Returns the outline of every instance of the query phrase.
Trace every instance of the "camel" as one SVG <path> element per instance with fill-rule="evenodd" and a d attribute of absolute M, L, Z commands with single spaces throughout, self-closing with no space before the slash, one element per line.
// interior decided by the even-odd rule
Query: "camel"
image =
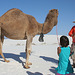
<path fill-rule="evenodd" d="M 31 68 L 28 66 L 33 64 L 29 62 L 29 56 L 31 52 L 32 49 L 31 44 L 32 46 L 32 41 L 34 36 L 41 33 L 42 28 L 43 24 L 45 25 L 44 26 L 43 33 L 46 34 L 51 31 L 53 27 L 57 25 L 58 19 L 57 21 L 58 15 L 58 10 L 56 9 L 49 10 L 49 12 L 46 18 L 44 23 L 42 23 L 38 23 L 34 17 L 30 15 L 24 13 L 20 10 L 16 8 L 14 8 L 7 11 L 7 12 L 0 17 L 0 54 L 4 60 L 5 62 L 9 62 L 9 60 L 6 60 L 6 59 L 3 54 L 2 51 L 2 45 L 4 40 L 4 36 L 6 36 L 8 38 L 18 40 L 25 40 L 26 38 L 26 62 L 24 66 L 26 68 Z"/>

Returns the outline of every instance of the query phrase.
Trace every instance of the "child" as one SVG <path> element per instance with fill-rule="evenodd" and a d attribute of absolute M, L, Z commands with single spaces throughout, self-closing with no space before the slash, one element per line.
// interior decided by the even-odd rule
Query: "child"
<path fill-rule="evenodd" d="M 75 68 L 75 30 L 75 26 L 73 26 L 70 31 L 69 34 L 70 37 L 72 37 L 72 40 L 71 51 L 74 52 L 74 54 L 72 56 L 73 64 L 73 68 Z M 74 22 L 73 21 L 73 23 L 74 23 Z"/>
<path fill-rule="evenodd" d="M 60 39 L 60 45 L 62 46 L 57 48 L 57 53 L 59 57 L 59 61 L 58 66 L 56 69 L 57 73 L 57 75 L 71 75 L 69 74 L 73 73 L 73 69 L 71 65 L 69 60 L 70 52 L 70 47 L 68 46 L 69 44 L 69 39 L 65 36 L 61 36 Z"/>

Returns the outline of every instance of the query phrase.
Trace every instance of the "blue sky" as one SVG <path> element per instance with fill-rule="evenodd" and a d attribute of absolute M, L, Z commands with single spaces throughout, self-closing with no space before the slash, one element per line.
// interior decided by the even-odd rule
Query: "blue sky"
<path fill-rule="evenodd" d="M 75 23 L 71 23 L 75 20 L 75 0 L 0 0 L 0 16 L 1 16 L 10 9 L 15 8 L 17 8 L 23 11 L 24 13 L 34 16 L 39 23 L 43 23 L 49 11 L 49 10 L 54 9 L 58 9 L 59 13 L 58 20 L 58 24 L 57 25 L 58 29 L 57 32 L 58 30 L 58 35 L 68 35 L 68 33 L 74 24 Z M 50 35 L 56 35 L 56 27 L 54 27 L 51 32 L 47 33 Z"/>

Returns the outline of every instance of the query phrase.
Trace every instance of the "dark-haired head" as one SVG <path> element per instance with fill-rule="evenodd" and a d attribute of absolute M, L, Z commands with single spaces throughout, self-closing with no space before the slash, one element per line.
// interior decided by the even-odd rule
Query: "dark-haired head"
<path fill-rule="evenodd" d="M 67 47 L 69 44 L 69 39 L 65 36 L 61 36 L 60 39 L 60 45 L 63 47 Z"/>

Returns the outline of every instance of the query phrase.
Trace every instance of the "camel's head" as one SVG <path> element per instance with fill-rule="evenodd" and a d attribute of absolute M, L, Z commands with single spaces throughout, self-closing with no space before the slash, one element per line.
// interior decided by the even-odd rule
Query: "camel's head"
<path fill-rule="evenodd" d="M 57 25 L 58 19 L 57 21 L 58 15 L 58 9 L 51 9 L 53 10 L 49 10 L 49 12 L 46 18 L 45 22 L 53 22 L 55 27 L 56 23 Z"/>

